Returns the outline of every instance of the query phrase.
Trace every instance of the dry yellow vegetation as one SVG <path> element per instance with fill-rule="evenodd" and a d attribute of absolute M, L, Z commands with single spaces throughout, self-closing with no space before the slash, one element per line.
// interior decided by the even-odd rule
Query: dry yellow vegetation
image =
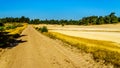
<path fill-rule="evenodd" d="M 116 66 L 120 66 L 120 56 L 119 58 L 120 54 L 120 47 L 117 46 L 120 46 L 120 44 L 108 41 L 105 41 L 95 40 L 83 38 L 70 36 L 55 32 L 50 32 L 48 33 L 43 33 L 46 35 L 52 38 L 56 38 L 61 40 L 67 43 L 80 49 L 86 52 L 93 54 L 94 59 L 98 59 L 96 60 L 101 59 L 106 61 L 104 62 L 108 62 L 114 64 Z"/>
<path fill-rule="evenodd" d="M 27 23 L 23 23 L 22 25 L 24 25 L 22 27 L 18 27 L 14 29 L 11 29 L 5 31 L 10 33 L 8 34 L 19 34 L 27 27 Z"/>

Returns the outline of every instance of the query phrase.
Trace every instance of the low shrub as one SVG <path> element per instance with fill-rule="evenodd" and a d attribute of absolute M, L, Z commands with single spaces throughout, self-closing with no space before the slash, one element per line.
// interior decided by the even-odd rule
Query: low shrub
<path fill-rule="evenodd" d="M 48 32 L 48 30 L 46 26 L 41 27 L 43 28 L 39 27 L 34 28 L 42 33 L 45 32 Z"/>
<path fill-rule="evenodd" d="M 40 28 L 36 27 L 35 29 L 39 31 L 41 31 L 41 26 Z"/>
<path fill-rule="evenodd" d="M 44 32 L 48 32 L 48 30 L 46 26 L 44 26 L 41 28 L 40 29 L 42 33 Z"/>
<path fill-rule="evenodd" d="M 37 30 L 40 28 L 36 27 L 34 28 Z"/>

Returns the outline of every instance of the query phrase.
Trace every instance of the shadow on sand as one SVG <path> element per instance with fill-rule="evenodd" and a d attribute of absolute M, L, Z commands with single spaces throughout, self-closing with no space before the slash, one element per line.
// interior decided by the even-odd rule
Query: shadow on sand
<path fill-rule="evenodd" d="M 22 39 L 18 39 L 24 36 L 28 36 L 26 35 L 14 34 L 10 34 L 7 32 L 0 32 L 0 48 L 12 48 L 16 46 L 21 43 L 27 42 L 27 40 L 23 41 Z"/>

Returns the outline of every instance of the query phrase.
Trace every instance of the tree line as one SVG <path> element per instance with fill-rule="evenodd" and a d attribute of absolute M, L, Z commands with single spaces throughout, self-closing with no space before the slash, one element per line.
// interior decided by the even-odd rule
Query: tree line
<path fill-rule="evenodd" d="M 18 18 L 8 17 L 4 18 L 0 18 L 0 22 L 2 23 L 6 23 L 10 22 L 8 23 L 12 22 L 10 23 L 15 22 L 21 22 L 22 23 L 23 22 L 31 24 L 57 24 L 62 25 L 60 24 L 65 25 L 94 25 L 107 24 L 111 24 L 120 22 L 120 17 L 117 17 L 114 12 L 110 13 L 109 15 L 103 16 L 93 16 L 83 17 L 82 19 L 78 20 L 71 20 L 73 19 L 69 20 L 62 20 L 64 19 L 60 20 L 56 20 L 52 19 L 53 20 L 46 20 L 48 19 L 44 20 L 36 19 L 31 19 L 27 17 L 23 16 L 19 18 L 17 17 Z"/>
<path fill-rule="evenodd" d="M 22 22 L 29 23 L 30 21 L 30 19 L 28 17 L 22 16 L 19 18 L 20 17 L 13 18 L 15 17 L 12 17 L 0 18 L 0 23 L 12 23 L 16 22 L 21 23 L 19 22 L 24 23 Z"/>

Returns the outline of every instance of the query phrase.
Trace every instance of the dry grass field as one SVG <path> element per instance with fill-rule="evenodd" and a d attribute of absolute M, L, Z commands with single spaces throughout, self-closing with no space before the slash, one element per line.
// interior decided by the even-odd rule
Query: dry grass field
<path fill-rule="evenodd" d="M 56 32 L 71 36 L 79 37 L 91 39 L 102 40 L 115 42 L 120 43 L 120 24 L 113 24 L 101 25 L 97 25 L 85 26 L 71 25 L 66 25 L 63 27 L 60 25 L 47 25 L 43 24 L 45 25 L 36 25 L 36 27 L 45 26 L 47 26 L 50 32 Z"/>

